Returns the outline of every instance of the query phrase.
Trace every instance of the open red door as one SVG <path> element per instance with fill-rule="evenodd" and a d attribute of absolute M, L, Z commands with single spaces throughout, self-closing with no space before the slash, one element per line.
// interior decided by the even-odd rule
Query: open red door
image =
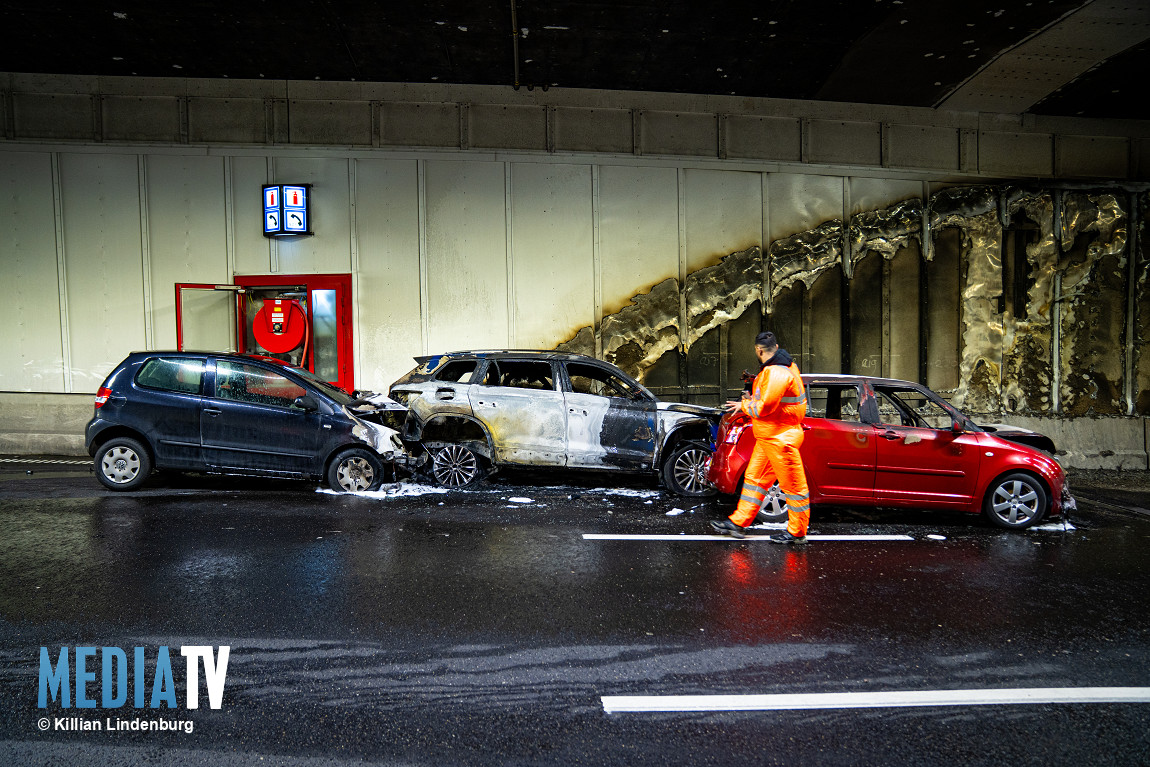
<path fill-rule="evenodd" d="M 354 376 L 351 274 L 331 275 L 269 275 L 236 277 L 234 285 L 176 283 L 177 349 L 232 351 L 273 357 L 294 366 L 307 369 L 324 379 L 350 392 L 354 390 Z"/>

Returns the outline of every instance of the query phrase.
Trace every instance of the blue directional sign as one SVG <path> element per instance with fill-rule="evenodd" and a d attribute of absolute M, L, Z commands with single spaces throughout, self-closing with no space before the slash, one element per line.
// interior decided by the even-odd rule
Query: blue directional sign
<path fill-rule="evenodd" d="M 263 190 L 264 235 L 270 237 L 290 235 L 311 235 L 310 224 L 310 185 L 264 185 Z"/>

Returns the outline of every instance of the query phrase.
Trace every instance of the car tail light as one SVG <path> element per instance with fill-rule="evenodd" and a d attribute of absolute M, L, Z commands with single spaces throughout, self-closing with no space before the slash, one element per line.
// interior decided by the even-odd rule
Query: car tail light
<path fill-rule="evenodd" d="M 747 428 L 747 424 L 743 424 L 732 427 L 728 431 L 724 443 L 733 444 L 737 443 L 743 431 Z"/>
<path fill-rule="evenodd" d="M 95 402 L 95 409 L 100 409 L 108 400 L 112 392 L 109 388 L 104 387 L 100 387 L 96 395 Z"/>

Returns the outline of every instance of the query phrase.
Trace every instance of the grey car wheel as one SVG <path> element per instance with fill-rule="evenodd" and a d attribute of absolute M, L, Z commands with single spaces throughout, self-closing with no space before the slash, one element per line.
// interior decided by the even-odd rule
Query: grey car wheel
<path fill-rule="evenodd" d="M 482 466 L 479 458 L 474 451 L 464 445 L 456 444 L 450 444 L 434 452 L 432 463 L 432 474 L 437 482 L 442 485 L 448 487 L 460 488 L 468 486 L 479 480 L 483 476 Z"/>
<path fill-rule="evenodd" d="M 766 493 L 755 521 L 772 522 L 787 521 L 789 513 L 787 502 L 777 480 Z"/>
<path fill-rule="evenodd" d="M 110 440 L 101 447 L 95 457 L 95 471 L 98 480 L 108 488 L 119 491 L 132 490 L 141 485 L 150 472 L 152 466 L 151 459 L 145 447 L 139 441 L 129 438 L 121 437 Z"/>
<path fill-rule="evenodd" d="M 995 480 L 987 491 L 983 507 L 984 513 L 992 523 L 1000 527 L 1011 529 L 1025 529 L 1037 523 L 1045 515 L 1048 505 L 1048 494 L 1042 482 L 1032 475 L 1021 473 L 1014 473 Z"/>
<path fill-rule="evenodd" d="M 664 464 L 663 471 L 663 478 L 666 485 L 670 490 L 680 495 L 695 497 L 712 495 L 717 491 L 706 479 L 712 455 L 711 451 L 699 445 L 688 443 L 681 446 L 674 451 Z"/>
<path fill-rule="evenodd" d="M 336 492 L 360 492 L 378 489 L 383 479 L 383 463 L 377 456 L 365 450 L 356 448 L 342 453 L 335 458 L 329 467 L 327 477 L 329 486 Z"/>

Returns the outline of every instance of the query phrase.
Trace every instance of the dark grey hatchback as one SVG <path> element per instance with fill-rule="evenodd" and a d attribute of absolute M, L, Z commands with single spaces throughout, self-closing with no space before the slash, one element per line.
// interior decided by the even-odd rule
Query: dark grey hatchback
<path fill-rule="evenodd" d="M 301 369 L 289 367 L 273 359 L 237 354 L 181 352 L 137 352 L 128 356 L 107 378 L 96 396 L 94 416 L 86 427 L 86 446 L 94 460 L 97 479 L 112 490 L 133 490 L 143 483 L 152 468 L 326 480 L 335 491 L 375 490 L 383 479 L 385 466 L 403 451 L 396 431 L 385 424 L 395 417 L 389 411 L 405 409 L 380 397 L 358 399 Z"/>

